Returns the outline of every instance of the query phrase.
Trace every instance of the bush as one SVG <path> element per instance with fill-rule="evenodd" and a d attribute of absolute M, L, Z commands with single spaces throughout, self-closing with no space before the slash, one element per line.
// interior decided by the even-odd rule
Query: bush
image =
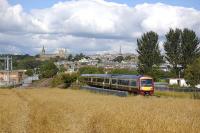
<path fill-rule="evenodd" d="M 161 81 L 159 80 L 167 79 L 168 78 L 175 77 L 175 74 L 172 72 L 166 72 L 157 68 L 153 68 L 150 72 L 147 73 L 147 75 L 152 76 L 154 79 L 154 81 L 159 82 Z"/>
<path fill-rule="evenodd" d="M 59 73 L 61 74 L 59 74 L 55 76 L 54 77 L 52 81 L 52 87 L 57 87 L 55 86 L 64 85 L 62 87 L 66 88 L 70 86 L 71 86 L 71 84 L 77 80 L 78 76 L 79 75 L 75 73 L 71 74 Z"/>
<path fill-rule="evenodd" d="M 42 78 L 51 78 L 55 75 L 57 74 L 58 70 L 58 69 L 55 64 L 51 61 L 46 61 L 48 62 L 44 62 L 41 66 L 40 69 L 40 73 Z"/>
<path fill-rule="evenodd" d="M 184 77 L 187 81 L 187 83 L 193 87 L 194 87 L 199 84 L 200 84 L 200 75 L 199 77 L 200 73 L 200 68 L 199 70 L 200 66 L 200 58 L 196 59 L 191 65 L 188 65 L 187 69 L 185 71 L 185 77 Z"/>
<path fill-rule="evenodd" d="M 79 70 L 80 74 L 103 74 L 104 73 L 103 68 L 100 68 L 89 66 L 85 67 L 81 67 Z"/>
<path fill-rule="evenodd" d="M 31 69 L 29 69 L 24 73 L 29 76 L 33 76 L 33 70 Z"/>

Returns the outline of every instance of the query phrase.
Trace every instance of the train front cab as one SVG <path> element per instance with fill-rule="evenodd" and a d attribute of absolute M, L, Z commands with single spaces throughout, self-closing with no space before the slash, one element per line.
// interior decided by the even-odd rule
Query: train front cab
<path fill-rule="evenodd" d="M 141 77 L 139 81 L 140 81 L 139 88 L 139 93 L 142 95 L 153 95 L 154 91 L 154 86 L 153 79 L 149 77 Z"/>

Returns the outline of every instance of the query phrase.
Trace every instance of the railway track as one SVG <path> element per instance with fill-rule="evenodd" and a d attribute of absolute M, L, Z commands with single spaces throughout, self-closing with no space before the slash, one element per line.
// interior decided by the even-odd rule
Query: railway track
<path fill-rule="evenodd" d="M 93 92 L 104 93 L 102 94 L 116 95 L 122 97 L 126 97 L 130 94 L 129 93 L 125 91 L 113 90 L 102 88 L 93 87 L 89 86 L 83 86 L 79 88 L 82 88 L 80 89 L 88 90 Z"/>

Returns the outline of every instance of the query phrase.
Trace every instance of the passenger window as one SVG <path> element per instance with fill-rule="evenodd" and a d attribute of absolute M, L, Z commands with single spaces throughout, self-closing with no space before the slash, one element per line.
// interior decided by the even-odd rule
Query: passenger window
<path fill-rule="evenodd" d="M 131 81 L 131 86 L 136 86 L 136 81 L 132 80 Z"/>
<path fill-rule="evenodd" d="M 118 80 L 118 84 L 121 85 L 129 85 L 129 81 L 127 80 Z"/>
<path fill-rule="evenodd" d="M 109 79 L 105 79 L 105 83 L 109 83 Z"/>
<path fill-rule="evenodd" d="M 116 84 L 117 80 L 116 82 L 116 79 L 112 79 L 112 84 Z"/>

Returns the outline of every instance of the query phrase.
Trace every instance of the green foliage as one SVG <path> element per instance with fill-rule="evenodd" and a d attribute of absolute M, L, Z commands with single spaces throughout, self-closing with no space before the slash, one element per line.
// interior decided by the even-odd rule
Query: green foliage
<path fill-rule="evenodd" d="M 86 67 L 81 67 L 79 70 L 80 74 L 103 74 L 104 72 L 103 68 L 100 68 L 88 66 Z"/>
<path fill-rule="evenodd" d="M 159 49 L 158 40 L 158 36 L 156 32 L 150 31 L 151 32 L 144 33 L 140 39 L 137 39 L 137 44 L 138 48 L 137 51 L 139 55 L 138 58 L 139 62 L 138 63 L 138 69 L 139 73 L 144 74 L 146 74 L 152 71 L 153 66 L 159 66 L 163 61 L 163 57 L 162 57 Z"/>
<path fill-rule="evenodd" d="M 103 61 L 99 58 L 97 58 L 95 59 L 99 61 L 97 62 L 100 63 Z"/>
<path fill-rule="evenodd" d="M 167 97 L 182 98 L 190 98 L 190 96 L 191 94 L 187 92 L 188 93 L 182 92 L 168 91 L 158 91 L 158 90 L 154 92 L 155 97 L 156 96 L 163 97 Z"/>
<path fill-rule="evenodd" d="M 4 57 L 9 56 L 11 57 L 12 56 L 13 60 L 13 69 L 32 69 L 37 68 L 41 65 L 41 61 L 36 60 L 36 57 L 35 56 L 31 56 L 27 54 L 26 55 L 0 55 L 0 57 Z M 4 69 L 4 61 L 1 60 L 0 63 L 0 69 Z"/>
<path fill-rule="evenodd" d="M 70 53 L 67 59 L 68 61 L 72 61 L 73 59 L 72 53 L 71 55 Z"/>
<path fill-rule="evenodd" d="M 181 58 L 181 64 L 183 67 L 183 69 L 186 69 L 187 67 L 187 65 L 191 64 L 199 55 L 200 53 L 199 40 L 195 32 L 191 30 L 187 29 L 184 29 L 182 32 L 181 50 L 182 57 Z"/>
<path fill-rule="evenodd" d="M 146 74 L 154 78 L 154 81 L 159 82 L 160 80 L 172 77 L 173 77 L 176 75 L 172 72 L 166 72 L 157 68 L 154 68 L 149 72 Z"/>
<path fill-rule="evenodd" d="M 78 74 L 74 73 L 70 74 L 61 73 L 55 76 L 54 77 L 52 81 L 52 87 L 54 87 L 64 84 L 64 87 L 69 87 L 72 83 L 76 81 L 78 77 Z"/>
<path fill-rule="evenodd" d="M 55 64 L 51 61 L 47 61 L 43 63 L 40 68 L 40 73 L 42 78 L 51 78 L 55 75 L 57 74 L 58 70 L 58 69 Z"/>
<path fill-rule="evenodd" d="M 179 29 L 174 29 L 176 30 L 170 29 L 170 31 L 165 35 L 166 39 L 166 41 L 164 43 L 164 47 L 166 56 L 165 56 L 167 60 L 172 66 L 172 72 L 173 70 L 176 74 L 176 76 L 178 76 L 180 69 L 178 67 L 179 63 L 180 65 L 181 53 L 181 44 L 180 46 L 181 40 L 181 30 Z"/>
<path fill-rule="evenodd" d="M 152 77 L 153 77 L 154 81 L 158 82 L 160 79 L 161 78 L 163 77 L 163 71 L 160 70 L 156 68 L 151 68 L 153 69 L 146 74 Z"/>
<path fill-rule="evenodd" d="M 170 30 L 166 35 L 166 41 L 164 44 L 164 48 L 166 52 L 166 58 L 168 62 L 172 65 L 172 71 L 174 71 L 175 72 L 177 77 L 178 77 L 179 73 L 181 70 L 181 69 L 185 70 L 187 67 L 187 65 L 191 64 L 200 54 L 199 41 L 198 37 L 197 37 L 195 32 L 191 30 L 187 29 L 182 30 L 178 29 L 175 30 L 171 29 Z M 180 68 L 181 65 L 182 68 Z M 178 67 L 179 64 L 179 68 Z M 184 75 L 184 71 L 183 72 Z"/>
<path fill-rule="evenodd" d="M 61 65 L 59 68 L 59 72 L 65 72 L 67 69 L 63 66 L 65 65 Z"/>
<path fill-rule="evenodd" d="M 115 62 L 119 62 L 120 63 L 124 60 L 123 56 L 118 56 L 114 59 L 112 60 Z"/>
<path fill-rule="evenodd" d="M 79 53 L 81 54 L 76 54 L 72 61 L 78 61 L 86 57 L 83 53 Z"/>
<path fill-rule="evenodd" d="M 193 87 L 198 84 L 200 84 L 200 58 L 196 59 L 190 66 L 189 64 L 185 72 L 185 79 L 186 79 L 188 84 L 189 84 Z"/>
<path fill-rule="evenodd" d="M 41 62 L 36 60 L 35 59 L 31 57 L 26 57 L 28 58 L 25 58 L 21 60 L 18 60 L 17 63 L 16 61 L 14 65 L 16 69 L 33 69 L 40 66 Z"/>
<path fill-rule="evenodd" d="M 124 59 L 124 60 L 129 61 L 133 58 L 129 55 L 128 57 L 127 55 Z"/>
<path fill-rule="evenodd" d="M 123 69 L 114 69 L 109 72 L 107 73 L 112 74 L 131 74 L 136 75 L 139 73 L 135 70 Z"/>
<path fill-rule="evenodd" d="M 29 69 L 24 73 L 29 76 L 33 76 L 33 70 L 31 69 Z"/>

